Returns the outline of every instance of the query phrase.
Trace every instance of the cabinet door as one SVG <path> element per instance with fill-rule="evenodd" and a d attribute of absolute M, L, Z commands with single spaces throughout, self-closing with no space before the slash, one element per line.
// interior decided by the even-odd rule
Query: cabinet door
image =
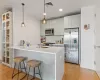
<path fill-rule="evenodd" d="M 64 28 L 68 28 L 68 17 L 64 17 Z"/>
<path fill-rule="evenodd" d="M 74 15 L 65 17 L 64 20 L 64 28 L 73 28 L 80 27 L 81 23 L 81 15 L 79 13 L 78 15 Z"/>
<path fill-rule="evenodd" d="M 81 23 L 81 16 L 79 15 L 73 15 L 71 18 L 71 28 L 73 28 L 80 27 Z"/>
<path fill-rule="evenodd" d="M 45 35 L 45 26 L 44 28 L 45 25 L 41 23 L 40 30 L 40 34 L 41 36 Z"/>
<path fill-rule="evenodd" d="M 72 16 L 68 16 L 68 28 L 72 28 Z"/>
<path fill-rule="evenodd" d="M 51 20 L 50 24 L 50 28 L 54 28 L 54 35 L 64 35 L 64 18 L 61 18 L 57 19 Z"/>
<path fill-rule="evenodd" d="M 50 21 L 47 21 L 47 24 L 42 24 L 41 22 L 40 31 L 40 35 L 44 36 L 45 34 L 45 30 L 49 28 L 50 26 Z"/>
<path fill-rule="evenodd" d="M 64 18 L 64 28 L 71 28 L 71 23 L 72 17 L 70 16 L 68 16 Z"/>

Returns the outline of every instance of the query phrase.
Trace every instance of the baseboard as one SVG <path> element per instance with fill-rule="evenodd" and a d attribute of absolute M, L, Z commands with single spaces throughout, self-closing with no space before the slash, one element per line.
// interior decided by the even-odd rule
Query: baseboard
<path fill-rule="evenodd" d="M 2 60 L 0 60 L 0 63 L 2 63 Z"/>
<path fill-rule="evenodd" d="M 97 74 L 100 79 L 100 72 L 96 71 Z"/>
<path fill-rule="evenodd" d="M 86 69 L 95 71 L 95 68 L 92 68 L 86 67 L 82 65 L 80 65 L 80 67 Z"/>

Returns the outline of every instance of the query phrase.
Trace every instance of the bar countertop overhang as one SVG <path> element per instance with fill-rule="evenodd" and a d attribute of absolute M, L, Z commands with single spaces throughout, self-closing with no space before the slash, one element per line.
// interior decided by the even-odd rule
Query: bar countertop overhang
<path fill-rule="evenodd" d="M 21 50 L 30 51 L 40 52 L 52 54 L 58 53 L 62 48 L 63 50 L 63 47 L 46 47 L 48 46 L 43 47 L 33 46 L 26 47 L 28 46 L 14 46 L 9 48 Z"/>

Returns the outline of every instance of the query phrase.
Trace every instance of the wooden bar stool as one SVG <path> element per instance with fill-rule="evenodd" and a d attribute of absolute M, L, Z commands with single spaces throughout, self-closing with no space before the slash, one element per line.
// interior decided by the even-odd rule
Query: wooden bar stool
<path fill-rule="evenodd" d="M 28 73 L 27 80 L 28 80 L 30 69 L 31 68 L 33 68 L 33 78 L 30 80 L 35 79 L 35 74 L 38 74 L 39 74 L 40 78 L 40 80 L 42 80 L 40 69 L 41 61 L 35 60 L 31 60 L 27 62 L 27 66 L 29 67 L 29 72 Z M 37 68 L 39 72 L 37 73 L 35 71 L 36 67 Z"/>
<path fill-rule="evenodd" d="M 27 72 L 26 69 L 25 64 L 25 60 L 28 58 L 24 57 L 15 57 L 14 60 L 14 69 L 12 75 L 12 80 L 17 74 L 18 76 L 17 80 L 19 80 L 19 79 L 19 75 L 22 71 L 22 69 L 26 70 L 24 71 Z M 18 73 L 14 74 L 16 66 L 17 63 L 18 65 Z M 21 64 L 23 63 L 24 68 L 22 68 Z M 24 78 L 25 78 L 26 74 L 22 79 L 20 79 L 21 80 Z"/>

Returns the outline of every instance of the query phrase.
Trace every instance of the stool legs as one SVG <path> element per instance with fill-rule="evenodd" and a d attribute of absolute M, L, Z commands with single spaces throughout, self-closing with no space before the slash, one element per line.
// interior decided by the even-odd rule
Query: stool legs
<path fill-rule="evenodd" d="M 25 73 L 26 73 L 28 72 L 26 70 L 25 62 L 23 61 L 24 68 L 21 69 L 25 69 Z M 19 80 L 22 80 L 28 75 L 26 74 L 25 74 L 25 76 L 21 79 Z M 21 66 L 21 64 L 19 65 Z M 22 67 L 20 67 L 20 68 L 21 68 Z"/>
<path fill-rule="evenodd" d="M 20 72 L 20 68 L 21 69 L 25 69 L 25 73 L 26 71 L 26 69 L 25 64 L 23 60 L 24 68 L 21 67 L 21 63 L 22 62 L 18 63 L 18 71 L 15 75 L 14 73 L 16 68 L 16 62 L 14 63 L 14 67 L 12 75 L 12 79 L 17 75 L 18 75 L 17 80 L 19 80 L 19 78 L 19 74 L 23 71 L 21 70 Z M 25 78 L 26 74 L 22 79 L 20 79 L 21 80 L 24 78 Z"/>
<path fill-rule="evenodd" d="M 35 76 L 35 67 L 33 70 L 33 76 L 34 74 L 33 78 L 34 80 Z"/>
<path fill-rule="evenodd" d="M 18 74 L 17 80 L 19 80 L 19 73 L 22 73 L 19 71 L 19 67 L 21 67 L 21 63 L 18 64 L 18 71 L 15 75 L 14 73 L 16 68 L 16 63 L 14 63 L 14 68 L 12 76 L 12 79 Z"/>
<path fill-rule="evenodd" d="M 38 67 L 39 73 L 41 80 L 42 80 L 42 78 L 39 66 Z"/>
<path fill-rule="evenodd" d="M 25 66 L 26 68 L 24 61 L 23 62 L 25 70 L 25 72 L 27 72 Z"/>
<path fill-rule="evenodd" d="M 34 75 L 32 79 L 31 80 L 35 79 L 35 68 L 33 68 L 33 75 Z M 32 67 L 29 67 L 29 71 L 27 76 L 27 80 L 28 80 L 29 76 L 30 68 Z"/>
<path fill-rule="evenodd" d="M 19 80 L 19 75 L 20 71 L 19 73 L 19 67 L 21 67 L 20 63 L 19 62 L 18 69 L 18 75 L 17 80 Z"/>
<path fill-rule="evenodd" d="M 33 78 L 31 80 L 35 79 L 35 74 L 39 74 L 40 76 L 40 80 L 42 80 L 42 78 L 39 66 L 37 67 L 39 72 L 39 73 L 34 72 L 36 71 L 36 69 L 35 71 L 36 67 L 33 68 Z M 32 67 L 29 67 L 29 71 L 27 75 L 27 80 L 28 80 L 29 76 L 30 68 Z"/>
<path fill-rule="evenodd" d="M 16 67 L 16 63 L 14 63 L 14 68 L 12 76 L 12 79 L 14 77 L 15 67 Z"/>
<path fill-rule="evenodd" d="M 28 80 L 29 76 L 30 68 L 29 66 L 29 71 L 27 75 L 27 80 Z"/>

